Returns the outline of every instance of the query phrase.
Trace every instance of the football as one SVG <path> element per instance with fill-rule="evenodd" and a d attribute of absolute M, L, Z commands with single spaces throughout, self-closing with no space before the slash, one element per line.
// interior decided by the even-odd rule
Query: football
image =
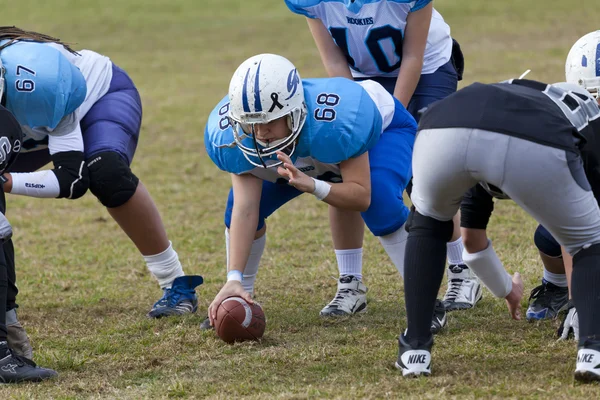
<path fill-rule="evenodd" d="M 258 303 L 250 304 L 240 297 L 231 297 L 226 299 L 219 305 L 214 323 L 217 336 L 227 343 L 241 342 L 250 340 L 255 341 L 261 339 L 264 333 L 266 325 L 266 319 L 262 308 Z"/>

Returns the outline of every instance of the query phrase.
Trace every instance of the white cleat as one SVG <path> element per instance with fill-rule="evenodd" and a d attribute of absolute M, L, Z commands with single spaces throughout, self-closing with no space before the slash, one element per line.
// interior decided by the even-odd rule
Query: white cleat
<path fill-rule="evenodd" d="M 583 347 L 578 350 L 576 368 L 574 376 L 577 381 L 587 383 L 595 381 L 600 381 L 600 351 L 590 348 Z M 598 345 L 593 346 L 598 348 Z"/>
<path fill-rule="evenodd" d="M 367 287 L 353 275 L 344 275 L 339 278 L 337 292 L 333 300 L 320 311 L 320 315 L 325 317 L 332 316 L 347 316 L 366 311 L 367 303 L 366 299 Z"/>
<path fill-rule="evenodd" d="M 448 287 L 443 300 L 444 305 L 447 311 L 462 310 L 473 308 L 477 302 L 481 300 L 482 296 L 482 286 L 478 279 L 466 265 L 461 264 L 459 265 L 450 265 L 448 269 Z"/>
<path fill-rule="evenodd" d="M 431 348 L 433 344 L 433 337 L 430 338 L 428 342 L 418 348 L 413 348 L 406 340 L 404 334 L 401 334 L 399 341 L 399 353 L 398 358 L 395 364 L 396 368 L 401 370 L 404 377 L 408 377 L 431 376 Z"/>

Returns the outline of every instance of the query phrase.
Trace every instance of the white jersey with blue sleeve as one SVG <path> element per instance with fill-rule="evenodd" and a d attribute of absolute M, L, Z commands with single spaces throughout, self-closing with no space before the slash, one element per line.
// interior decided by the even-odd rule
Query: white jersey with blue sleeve
<path fill-rule="evenodd" d="M 5 78 L 7 87 L 6 106 L 18 120 L 24 132 L 24 138 L 22 152 L 39 150 L 49 147 L 51 154 L 66 151 L 83 151 L 83 143 L 80 122 L 95 102 L 107 93 L 112 77 L 112 63 L 108 58 L 88 50 L 81 51 L 77 54 L 70 53 L 62 45 L 51 43 L 42 43 L 27 41 L 21 41 L 5 47 L 0 53 L 0 57 L 6 70 Z"/>
<path fill-rule="evenodd" d="M 375 145 L 383 132 L 394 118 L 395 100 L 381 85 L 372 81 L 354 82 L 344 78 L 325 78 L 302 80 L 308 113 L 306 121 L 298 138 L 296 150 L 292 156 L 294 165 L 309 176 L 333 182 L 339 181 L 339 163 L 365 153 Z M 250 173 L 264 180 L 275 182 L 281 178 L 273 167 L 268 169 L 252 166 L 234 143 L 233 132 L 228 120 L 229 104 L 227 95 L 214 109 L 209 116 L 205 130 L 205 146 L 208 154 L 212 160 L 220 169 L 235 174 Z M 411 118 L 407 111 L 407 118 Z"/>
<path fill-rule="evenodd" d="M 338 46 L 346 56 L 353 77 L 397 77 L 401 62 L 403 38 L 408 14 L 418 10 L 429 4 L 432 0 L 284 0 L 292 12 L 314 19 L 320 19 L 329 31 Z M 452 39 L 450 35 L 450 28 L 441 15 L 434 8 L 425 50 L 422 74 L 431 74 L 450 60 L 452 49 Z"/>

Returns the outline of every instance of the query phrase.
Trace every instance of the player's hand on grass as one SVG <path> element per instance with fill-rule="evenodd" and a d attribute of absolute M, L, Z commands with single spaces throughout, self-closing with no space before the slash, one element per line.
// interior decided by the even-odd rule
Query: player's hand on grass
<path fill-rule="evenodd" d="M 519 273 L 515 272 L 512 279 L 512 289 L 510 293 L 505 297 L 508 308 L 512 318 L 516 320 L 520 320 L 521 318 L 520 303 L 523 296 L 524 289 L 524 285 L 521 277 Z"/>
<path fill-rule="evenodd" d="M 578 315 L 575 307 L 571 307 L 568 312 L 561 324 L 558 331 L 559 336 L 559 340 L 568 340 L 571 336 L 571 332 L 574 340 L 577 341 L 579 340 L 579 330 Z"/>
<path fill-rule="evenodd" d="M 252 296 L 247 292 L 244 289 L 241 283 L 235 280 L 231 280 L 226 283 L 222 288 L 208 308 L 208 314 L 211 326 L 214 326 L 214 320 L 216 319 L 218 307 L 226 298 L 233 297 L 240 297 L 250 304 L 253 304 Z"/>
<path fill-rule="evenodd" d="M 313 179 L 304 173 L 298 170 L 294 165 L 290 157 L 281 151 L 277 151 L 277 157 L 283 164 L 277 168 L 278 174 L 288 180 L 288 183 L 303 192 L 313 193 L 315 189 L 315 184 Z"/>

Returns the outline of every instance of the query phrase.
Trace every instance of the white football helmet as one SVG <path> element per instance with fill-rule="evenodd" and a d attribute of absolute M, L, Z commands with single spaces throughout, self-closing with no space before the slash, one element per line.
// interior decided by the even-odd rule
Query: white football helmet
<path fill-rule="evenodd" d="M 582 87 L 592 94 L 595 98 L 599 98 L 600 86 L 600 30 L 587 34 L 579 39 L 571 48 L 567 57 L 565 68 L 566 78 L 566 82 L 576 84 Z"/>
<path fill-rule="evenodd" d="M 272 157 L 276 151 L 283 150 L 290 156 L 294 151 L 297 139 L 306 120 L 307 112 L 304 96 L 302 81 L 294 65 L 284 57 L 272 54 L 261 54 L 252 57 L 243 62 L 236 70 L 230 82 L 229 91 L 229 118 L 233 130 L 235 142 L 248 161 L 255 166 L 267 168 L 278 166 L 282 163 Z M 254 137 L 254 125 L 267 123 L 282 117 L 287 117 L 287 125 L 291 132 L 287 137 L 268 143 L 261 142 Z"/>

